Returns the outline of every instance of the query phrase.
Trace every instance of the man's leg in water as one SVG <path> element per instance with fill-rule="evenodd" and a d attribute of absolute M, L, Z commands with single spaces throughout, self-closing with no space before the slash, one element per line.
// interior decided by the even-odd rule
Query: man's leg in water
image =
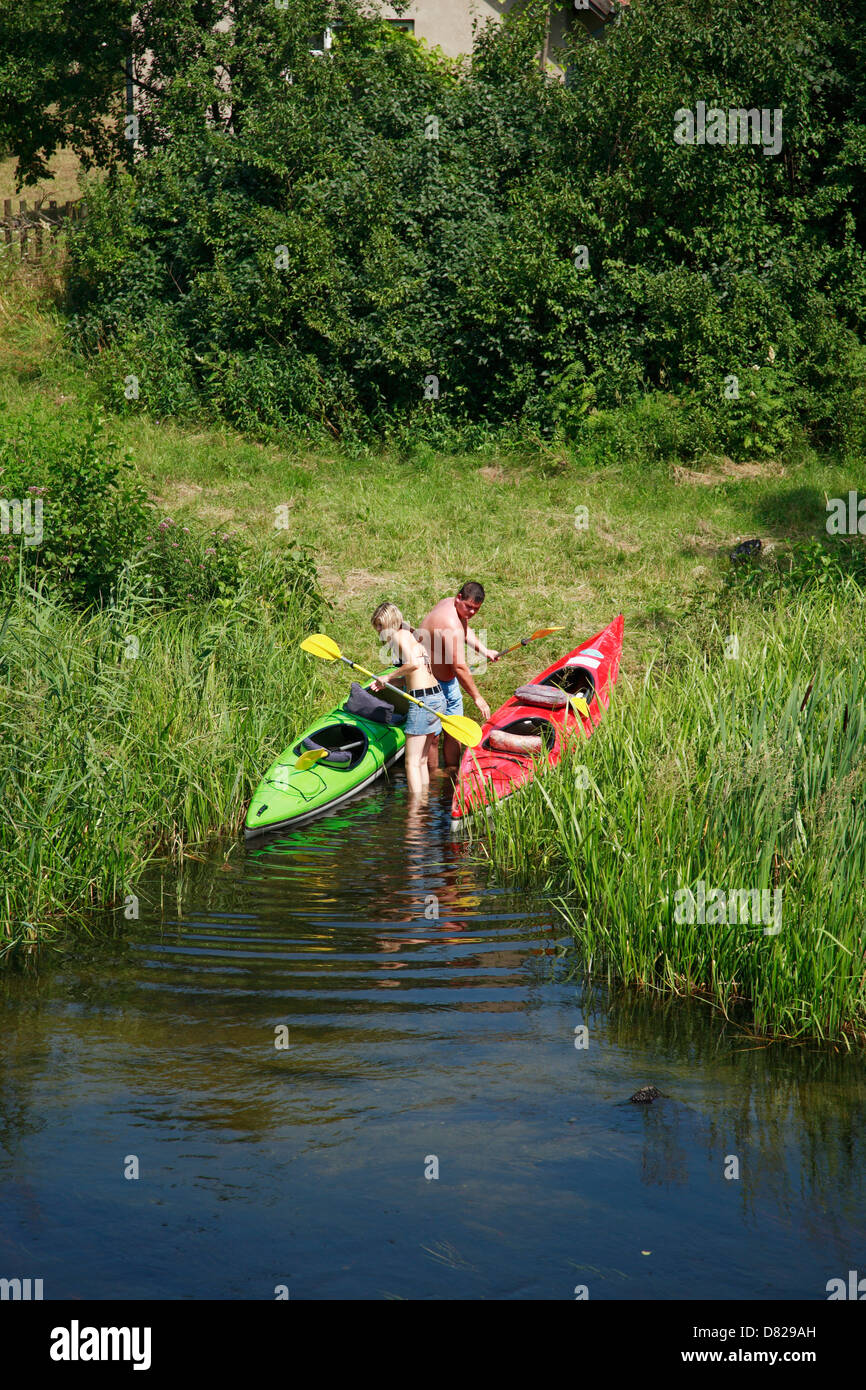
<path fill-rule="evenodd" d="M 446 714 L 451 715 L 463 715 L 463 693 L 456 675 L 449 681 L 441 682 L 446 701 Z M 461 748 L 459 744 L 452 736 L 444 734 L 444 759 L 446 771 L 456 773 L 458 768 L 461 754 Z"/>

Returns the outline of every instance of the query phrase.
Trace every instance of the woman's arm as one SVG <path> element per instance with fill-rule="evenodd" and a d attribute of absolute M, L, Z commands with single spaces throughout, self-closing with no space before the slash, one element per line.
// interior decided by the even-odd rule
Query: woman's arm
<path fill-rule="evenodd" d="M 420 645 L 410 631 L 403 629 L 395 632 L 392 638 L 392 651 L 395 646 L 400 656 L 404 658 L 403 663 L 398 667 L 389 673 L 389 678 L 393 680 L 401 676 L 407 675 L 424 661 L 424 653 L 422 647 L 419 653 L 416 649 Z M 381 689 L 381 682 L 377 679 L 372 688 Z"/>

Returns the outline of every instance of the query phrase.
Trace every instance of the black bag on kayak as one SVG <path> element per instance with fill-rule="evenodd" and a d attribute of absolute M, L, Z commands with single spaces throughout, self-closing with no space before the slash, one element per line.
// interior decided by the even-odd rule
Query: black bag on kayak
<path fill-rule="evenodd" d="M 406 716 L 397 712 L 387 701 L 379 699 L 372 693 L 361 687 L 359 683 L 352 681 L 350 696 L 342 707 L 344 712 L 387 725 L 399 725 L 404 723 Z"/>

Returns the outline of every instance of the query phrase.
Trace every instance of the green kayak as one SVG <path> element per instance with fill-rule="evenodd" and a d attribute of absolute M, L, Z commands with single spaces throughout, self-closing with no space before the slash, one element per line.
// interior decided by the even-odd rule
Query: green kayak
<path fill-rule="evenodd" d="M 266 832 L 301 825 L 341 804 L 376 780 L 404 753 L 405 737 L 400 724 L 388 724 L 351 712 L 343 705 L 322 716 L 292 743 L 269 768 L 252 797 L 245 822 L 245 837 L 249 839 Z M 384 690 L 376 693 L 374 700 L 391 709 L 397 717 L 405 716 L 409 703 L 397 693 Z M 328 749 L 327 755 L 305 770 L 295 772 L 295 764 L 302 755 L 321 748 Z M 345 704 L 352 706 L 352 696 Z"/>

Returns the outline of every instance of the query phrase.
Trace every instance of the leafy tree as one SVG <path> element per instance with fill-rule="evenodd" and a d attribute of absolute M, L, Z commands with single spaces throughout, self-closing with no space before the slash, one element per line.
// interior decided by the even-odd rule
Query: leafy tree
<path fill-rule="evenodd" d="M 0 0 L 0 144 L 8 154 L 17 158 L 19 186 L 47 177 L 50 158 L 61 146 L 68 146 L 80 156 L 85 168 L 106 164 L 121 153 L 123 101 L 126 60 L 130 50 L 130 8 L 116 0 Z"/>
<path fill-rule="evenodd" d="M 142 95 L 136 160 L 90 191 L 87 229 L 73 238 L 69 295 L 71 325 L 111 398 L 125 408 L 219 412 L 242 426 L 371 438 L 384 432 L 442 440 L 450 430 L 503 427 L 571 435 L 596 428 L 594 413 L 660 390 L 702 424 L 706 445 L 743 455 L 783 448 L 806 428 L 816 442 L 858 450 L 866 441 L 864 385 L 866 148 L 866 39 L 860 29 L 816 0 L 780 0 L 758 12 L 748 0 L 636 0 L 598 42 L 576 27 L 562 56 L 569 78 L 561 84 L 538 68 L 547 7 L 538 0 L 479 33 L 471 63 L 449 62 L 359 10 L 354 0 L 293 0 L 289 8 L 235 0 L 232 25 L 215 27 L 223 11 L 209 0 L 152 0 L 135 18 Z M 782 145 L 777 155 L 754 144 L 677 143 L 678 112 L 707 108 L 782 111 Z M 311 55 L 311 37 L 329 21 L 339 26 L 329 55 Z M 137 407 L 122 400 L 120 386 L 130 371 L 143 383 Z M 0 49 L 2 91 L 15 64 L 8 43 Z M 20 139 L 0 104 L 0 139 Z"/>

